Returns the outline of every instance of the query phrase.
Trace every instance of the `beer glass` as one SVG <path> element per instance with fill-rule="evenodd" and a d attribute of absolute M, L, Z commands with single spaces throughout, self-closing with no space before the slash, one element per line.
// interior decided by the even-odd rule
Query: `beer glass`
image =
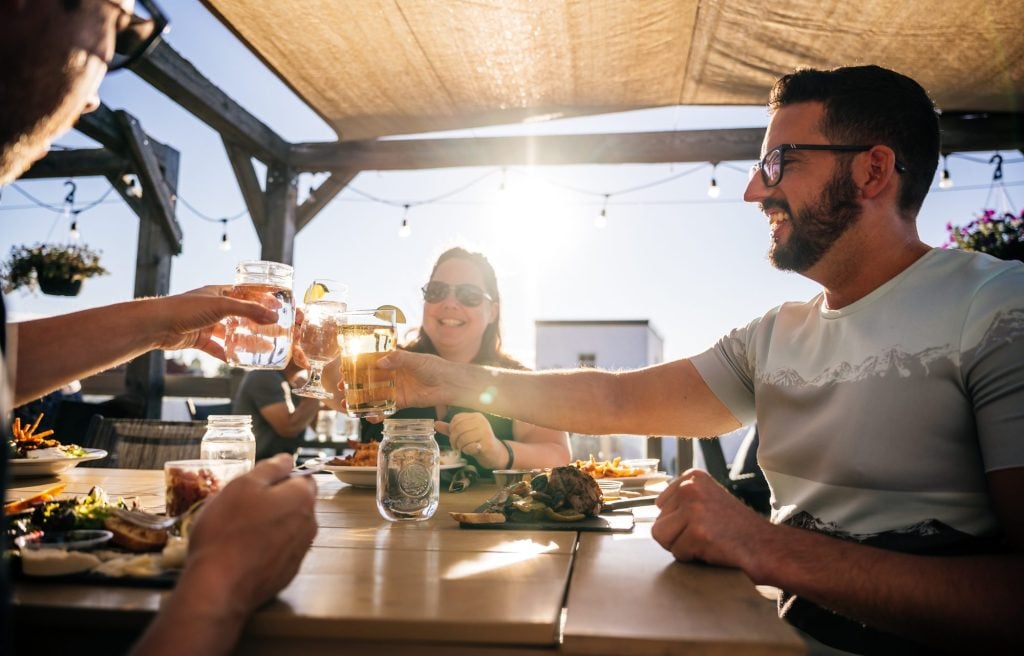
<path fill-rule="evenodd" d="M 323 367 L 339 356 L 338 336 L 339 318 L 347 308 L 345 301 L 348 286 L 333 280 L 316 279 L 306 294 L 306 303 L 303 309 L 303 319 L 299 332 L 298 342 L 309 363 L 309 375 L 306 384 L 292 391 L 297 395 L 321 399 L 333 399 L 333 394 L 322 387 L 321 378 Z"/>
<path fill-rule="evenodd" d="M 280 370 L 285 368 L 291 357 L 294 305 L 292 293 L 293 268 L 289 265 L 267 261 L 242 261 L 236 267 L 236 283 L 230 293 L 232 297 L 256 302 L 276 311 L 278 316 L 277 323 L 259 324 L 247 318 L 236 316 L 229 316 L 225 322 L 224 350 L 228 364 L 246 369 L 259 369 Z"/>
<path fill-rule="evenodd" d="M 388 416 L 396 411 L 397 372 L 393 370 L 381 370 L 375 365 L 379 360 L 395 349 L 397 336 L 395 309 L 378 309 L 345 312 L 340 315 L 338 342 L 340 349 L 340 362 L 344 385 L 347 414 L 352 417 L 377 416 Z"/>

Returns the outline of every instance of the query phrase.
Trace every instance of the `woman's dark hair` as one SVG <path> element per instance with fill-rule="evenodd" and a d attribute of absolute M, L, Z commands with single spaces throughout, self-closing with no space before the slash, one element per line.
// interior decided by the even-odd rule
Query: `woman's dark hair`
<path fill-rule="evenodd" d="M 516 369 L 527 369 L 524 365 L 501 350 L 500 317 L 489 323 L 483 334 L 480 348 L 471 362 L 477 364 Z M 470 251 L 462 247 L 453 247 L 440 254 L 431 271 L 430 279 L 432 279 L 438 267 L 446 261 L 458 258 L 472 263 L 482 275 L 485 290 L 496 303 L 500 304 L 500 295 L 494 268 L 483 254 Z M 403 348 L 410 351 L 438 355 L 437 350 L 426 333 L 421 328 L 417 336 Z"/>
<path fill-rule="evenodd" d="M 901 174 L 902 181 L 899 208 L 905 218 L 912 219 L 920 208 L 933 180 L 940 153 L 940 135 L 938 117 L 933 103 L 923 88 L 911 78 L 887 69 L 871 65 L 824 70 L 804 69 L 784 76 L 775 83 L 770 95 L 769 108 L 774 111 L 785 105 L 804 102 L 821 102 L 825 108 L 825 115 L 818 129 L 834 143 L 852 145 L 885 145 L 893 149 L 897 160 L 906 165 L 906 172 Z"/>

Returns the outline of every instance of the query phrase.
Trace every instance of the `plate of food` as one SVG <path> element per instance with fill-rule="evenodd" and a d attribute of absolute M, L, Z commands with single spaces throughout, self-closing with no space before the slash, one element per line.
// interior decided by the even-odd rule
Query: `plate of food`
<path fill-rule="evenodd" d="M 596 461 L 592 454 L 588 460 L 577 460 L 574 466 L 597 480 L 609 480 L 621 482 L 623 489 L 643 488 L 646 484 L 667 480 L 670 476 L 665 472 L 657 471 L 658 459 L 624 460 L 618 457 L 611 460 Z"/>
<path fill-rule="evenodd" d="M 22 477 L 55 475 L 74 467 L 83 462 L 100 459 L 107 456 L 107 452 L 100 449 L 86 449 L 74 444 L 63 444 L 52 437 L 54 430 L 37 431 L 44 415 L 40 414 L 32 424 L 15 419 L 12 425 L 12 436 L 7 445 L 9 468 L 12 477 Z"/>
<path fill-rule="evenodd" d="M 341 465 L 328 464 L 323 467 L 323 471 L 328 471 L 332 473 L 341 481 L 354 487 L 369 488 L 376 488 L 377 478 L 377 465 L 371 466 Z M 464 466 L 465 463 L 456 463 L 454 464 L 441 464 L 439 468 L 442 471 L 458 469 Z"/>
<path fill-rule="evenodd" d="M 22 458 L 11 457 L 8 462 L 10 475 L 15 478 L 24 477 L 56 475 L 74 467 L 83 462 L 101 459 L 107 457 L 107 452 L 101 449 L 83 449 L 75 446 L 76 452 L 65 452 L 61 455 L 53 455 Z"/>
<path fill-rule="evenodd" d="M 129 509 L 129 504 L 121 498 L 113 502 L 104 491 L 95 487 L 84 497 L 57 499 L 65 485 L 58 484 L 26 499 L 6 503 L 4 510 L 9 517 L 7 538 L 20 565 L 15 571 L 28 578 L 46 578 L 54 580 L 168 587 L 173 585 L 187 553 L 187 527 L 179 527 L 181 533 L 172 535 L 170 531 L 142 527 L 114 516 L 114 508 Z"/>
<path fill-rule="evenodd" d="M 377 466 L 341 465 L 326 464 L 323 468 L 324 471 L 328 471 L 332 473 L 342 482 L 355 487 L 372 488 L 376 487 Z"/>
<path fill-rule="evenodd" d="M 594 479 L 573 465 L 554 468 L 527 481 L 519 481 L 501 489 L 485 503 L 471 512 L 449 512 L 450 516 L 463 528 L 513 530 L 517 529 L 628 532 L 633 529 L 635 520 L 631 512 L 621 513 L 617 510 L 652 502 L 650 498 L 615 503 L 604 503 L 600 488 Z"/>

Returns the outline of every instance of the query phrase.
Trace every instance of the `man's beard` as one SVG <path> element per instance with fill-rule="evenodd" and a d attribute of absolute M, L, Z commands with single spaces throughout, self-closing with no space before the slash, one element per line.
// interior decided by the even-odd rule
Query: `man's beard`
<path fill-rule="evenodd" d="M 784 210 L 788 217 L 790 233 L 785 243 L 773 241 L 769 249 L 768 259 L 777 269 L 801 273 L 815 265 L 841 236 L 858 221 L 861 215 L 861 208 L 857 200 L 857 189 L 850 176 L 849 162 L 839 165 L 836 172 L 823 191 L 821 199 L 815 206 L 803 208 L 794 215 L 787 202 L 767 200 L 761 205 L 765 210 L 774 207 Z"/>
<path fill-rule="evenodd" d="M 71 54 L 56 52 L 41 61 L 26 62 L 0 74 L 0 107 L 4 108 L 0 116 L 0 181 L 9 182 L 18 177 L 47 152 L 45 146 L 64 132 L 81 112 L 81 108 L 69 103 L 73 83 L 81 73 L 81 65 Z M 52 60 L 63 56 L 63 65 Z"/>

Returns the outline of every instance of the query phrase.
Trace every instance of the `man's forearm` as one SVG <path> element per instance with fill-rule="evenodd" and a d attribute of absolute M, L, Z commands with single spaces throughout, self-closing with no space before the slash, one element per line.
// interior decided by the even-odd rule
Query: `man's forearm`
<path fill-rule="evenodd" d="M 982 651 L 1024 642 L 1024 605 L 1020 604 L 1019 593 L 1024 586 L 1024 557 L 1019 555 L 967 556 L 949 557 L 919 556 L 872 548 L 789 526 L 775 526 L 767 538 L 754 545 L 754 564 L 745 568 L 755 583 L 773 585 L 873 627 L 947 649 L 962 647 Z"/>
<path fill-rule="evenodd" d="M 619 373 L 590 369 L 534 372 L 512 371 L 469 365 L 450 364 L 445 378 L 450 384 L 451 403 L 517 419 L 536 425 L 566 431 L 587 434 L 611 434 L 622 433 L 652 435 L 713 436 L 738 428 L 740 424 L 710 390 L 691 363 L 683 360 L 645 369 Z"/>
<path fill-rule="evenodd" d="M 15 387 L 15 404 L 21 404 L 43 395 L 72 380 L 84 378 L 128 360 L 153 348 L 156 342 L 152 308 L 148 307 L 155 299 L 146 299 L 86 310 L 65 315 L 17 323 L 14 343 L 16 350 L 13 360 Z"/>
<path fill-rule="evenodd" d="M 535 425 L 584 433 L 600 434 L 606 432 L 612 413 L 596 413 L 593 409 L 607 407 L 614 395 L 614 374 L 592 370 L 548 371 L 539 373 L 498 369 L 473 365 L 451 365 L 455 375 L 450 379 L 452 399 L 451 404 L 518 419 Z"/>

